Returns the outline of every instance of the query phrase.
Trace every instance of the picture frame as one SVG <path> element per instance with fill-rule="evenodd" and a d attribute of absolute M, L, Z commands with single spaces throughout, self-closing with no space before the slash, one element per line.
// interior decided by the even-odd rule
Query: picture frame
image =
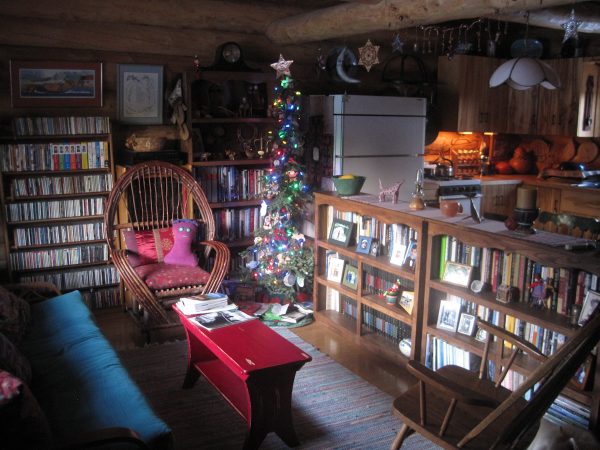
<path fill-rule="evenodd" d="M 417 249 L 418 249 L 416 241 L 411 241 L 408 247 L 405 255 L 405 259 L 402 265 L 409 267 L 411 271 L 415 271 L 417 256 L 418 254 Z"/>
<path fill-rule="evenodd" d="M 329 235 L 328 242 L 335 244 L 344 246 L 348 247 L 350 243 L 355 226 L 355 223 L 339 219 L 334 219 L 332 223 Z"/>
<path fill-rule="evenodd" d="M 400 306 L 406 310 L 409 315 L 412 315 L 412 311 L 414 306 L 414 292 L 412 291 L 402 291 L 400 297 L 399 302 Z"/>
<path fill-rule="evenodd" d="M 485 343 L 487 339 L 487 331 L 482 329 L 482 328 L 477 327 L 477 330 L 475 334 L 475 340 Z"/>
<path fill-rule="evenodd" d="M 345 261 L 339 258 L 331 257 L 329 264 L 329 271 L 327 275 L 328 280 L 340 283 L 342 279 L 344 272 L 344 267 Z"/>
<path fill-rule="evenodd" d="M 369 252 L 370 255 L 375 257 L 379 256 L 380 250 L 380 245 L 378 240 L 373 239 L 371 245 Z"/>
<path fill-rule="evenodd" d="M 448 331 L 452 332 L 456 332 L 458 325 L 461 305 L 458 303 L 444 300 L 440 300 L 440 305 L 437 324 L 437 328 Z"/>
<path fill-rule="evenodd" d="M 473 315 L 462 313 L 459 320 L 457 331 L 462 334 L 469 336 L 473 336 L 476 326 L 476 317 Z"/>
<path fill-rule="evenodd" d="M 354 290 L 357 290 L 358 280 L 358 269 L 348 264 L 345 266 L 342 284 Z"/>
<path fill-rule="evenodd" d="M 571 379 L 570 384 L 574 385 L 577 389 L 584 390 L 586 389 L 590 379 L 589 375 L 594 364 L 594 357 L 591 355 L 589 355 Z"/>
<path fill-rule="evenodd" d="M 469 286 L 472 273 L 472 266 L 465 264 L 455 262 L 447 261 L 445 267 L 442 280 L 445 282 L 467 288 Z"/>
<path fill-rule="evenodd" d="M 117 76 L 118 120 L 125 124 L 135 124 L 150 125 L 163 123 L 163 66 L 157 65 L 140 65 L 118 64 Z"/>
<path fill-rule="evenodd" d="M 392 254 L 390 258 L 390 264 L 399 265 L 400 267 L 404 263 L 407 246 L 405 245 L 401 245 L 394 249 Z"/>
<path fill-rule="evenodd" d="M 359 253 L 369 254 L 371 249 L 372 239 L 373 241 L 372 237 L 364 236 L 359 236 L 356 250 Z"/>
<path fill-rule="evenodd" d="M 252 302 L 256 301 L 256 294 L 258 287 L 257 283 L 249 282 L 245 282 L 230 280 L 224 280 L 222 284 L 224 292 L 230 299 L 235 302 L 240 301 L 245 301 Z"/>
<path fill-rule="evenodd" d="M 13 108 L 34 107 L 103 107 L 102 63 L 88 62 L 31 61 L 24 61 L 10 60 L 10 69 L 11 103 Z"/>
<path fill-rule="evenodd" d="M 600 302 L 600 293 L 589 289 L 584 300 L 578 323 L 579 326 L 583 326 L 587 321 L 593 312 Z"/>

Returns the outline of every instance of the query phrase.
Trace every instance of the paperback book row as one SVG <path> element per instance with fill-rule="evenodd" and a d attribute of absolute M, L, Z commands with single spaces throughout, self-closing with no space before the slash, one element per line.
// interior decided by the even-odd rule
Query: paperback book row
<path fill-rule="evenodd" d="M 194 176 L 202 188 L 209 202 L 213 203 L 222 202 L 228 202 L 244 200 L 250 200 L 253 195 L 259 194 L 263 191 L 265 176 L 269 174 L 268 169 L 246 169 L 240 170 L 234 166 L 211 166 L 209 167 L 194 167 Z"/>
<path fill-rule="evenodd" d="M 566 424 L 588 429 L 590 417 L 590 412 L 588 408 L 581 404 L 569 398 L 562 395 L 559 395 L 555 400 L 544 416 L 546 419 L 559 424 Z"/>
<path fill-rule="evenodd" d="M 110 122 L 108 117 L 102 117 L 97 116 L 93 117 L 18 117 L 13 120 L 15 131 L 18 136 L 62 135 L 93 134 L 106 134 L 110 133 Z"/>
<path fill-rule="evenodd" d="M 8 205 L 8 217 L 11 222 L 16 222 L 34 220 L 57 219 L 103 215 L 105 207 L 105 198 L 100 197 L 98 198 L 92 198 L 70 199 L 51 201 L 43 201 L 20 203 L 12 203 Z"/>
<path fill-rule="evenodd" d="M 120 306 L 122 303 L 121 297 L 119 289 L 95 290 L 82 291 L 82 298 L 86 305 L 91 309 L 99 309 Z"/>
<path fill-rule="evenodd" d="M 106 243 L 100 244 L 91 244 L 65 248 L 56 248 L 43 250 L 14 252 L 10 254 L 11 263 L 13 270 L 21 270 L 47 268 L 101 262 L 108 261 L 109 255 L 108 247 Z"/>
<path fill-rule="evenodd" d="M 370 330 L 386 339 L 398 344 L 403 339 L 411 339 L 412 327 L 409 325 L 397 319 L 391 317 L 382 312 L 365 305 L 363 305 L 363 318 L 363 324 Z"/>
<path fill-rule="evenodd" d="M 238 239 L 253 236 L 252 232 L 256 229 L 261 227 L 260 222 L 260 212 L 259 207 L 251 207 L 253 208 L 236 209 L 230 208 L 213 211 L 215 221 L 216 233 L 217 239 L 223 240 L 228 239 Z"/>
<path fill-rule="evenodd" d="M 64 244 L 106 239 L 105 222 L 95 222 L 93 223 L 86 223 L 67 225 L 62 225 L 38 227 L 18 228 L 14 230 L 14 239 L 16 247 L 21 247 L 45 245 L 58 244 Z"/>
<path fill-rule="evenodd" d="M 573 304 L 582 305 L 588 290 L 598 290 L 598 277 L 583 270 L 548 267 L 517 253 L 506 253 L 498 249 L 474 247 L 464 244 L 452 236 L 441 236 L 440 278 L 443 278 L 446 261 L 456 262 L 468 265 L 474 268 L 471 280 L 481 280 L 494 292 L 498 292 L 498 287 L 504 284 L 513 288 L 516 293 L 514 300 L 525 302 L 533 302 L 537 296 L 544 295 L 543 306 L 551 310 L 564 315 L 570 315 Z"/>
<path fill-rule="evenodd" d="M 348 297 L 342 294 L 340 297 L 341 303 L 342 301 L 341 310 L 342 314 L 350 319 L 356 323 L 358 315 L 357 308 L 357 301 Z"/>
<path fill-rule="evenodd" d="M 66 290 L 83 289 L 93 287 L 99 287 L 116 284 L 120 283 L 120 275 L 114 266 L 104 266 L 106 267 L 83 270 L 80 269 L 76 270 L 30 275 L 23 275 L 19 277 L 19 282 L 33 282 L 42 281 L 49 282 L 57 286 L 61 290 Z"/>
<path fill-rule="evenodd" d="M 426 355 L 426 366 L 435 371 L 447 365 L 456 365 L 468 370 L 478 370 L 481 362 L 481 357 L 471 353 L 459 347 L 453 345 L 441 339 L 428 334 L 427 336 Z M 493 365 L 493 361 L 488 367 L 488 378 L 494 380 Z"/>
<path fill-rule="evenodd" d="M 0 151 L 3 172 L 50 171 L 81 170 L 105 168 L 109 166 L 109 143 L 105 141 L 89 142 L 51 143 L 6 144 L 0 145 Z"/>
<path fill-rule="evenodd" d="M 101 192 L 110 192 L 113 187 L 113 181 L 112 174 L 97 174 L 95 175 L 86 175 L 63 177 L 44 177 L 20 179 L 13 179 L 11 183 L 11 189 L 15 197 L 34 196 L 64 195 L 75 194 Z"/>
<path fill-rule="evenodd" d="M 403 290 L 414 291 L 414 281 L 390 273 L 386 271 L 370 265 L 363 264 L 363 272 L 364 276 L 363 285 L 363 289 L 378 295 L 382 295 L 391 288 L 399 280 Z"/>

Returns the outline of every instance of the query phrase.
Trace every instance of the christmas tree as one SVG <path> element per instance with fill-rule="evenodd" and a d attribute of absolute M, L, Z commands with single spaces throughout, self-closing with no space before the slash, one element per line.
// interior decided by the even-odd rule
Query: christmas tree
<path fill-rule="evenodd" d="M 299 220 L 307 202 L 312 201 L 312 196 L 303 182 L 303 166 L 296 161 L 303 155 L 303 133 L 299 130 L 300 112 L 299 102 L 301 93 L 296 90 L 294 81 L 290 77 L 289 66 L 292 61 L 285 61 L 281 55 L 279 62 L 272 65 L 277 71 L 277 78 L 285 75 L 276 90 L 278 97 L 273 106 L 273 116 L 278 119 L 278 133 L 272 142 L 270 173 L 264 178 L 262 192 L 257 195 L 268 200 L 262 202 L 261 211 L 262 227 L 254 231 L 255 243 L 240 254 L 251 261 L 237 271 L 242 281 L 253 281 L 273 294 L 281 294 L 288 298 L 294 299 L 299 292 L 311 293 L 314 264 L 314 249 L 305 245 L 305 238 L 299 229 Z"/>

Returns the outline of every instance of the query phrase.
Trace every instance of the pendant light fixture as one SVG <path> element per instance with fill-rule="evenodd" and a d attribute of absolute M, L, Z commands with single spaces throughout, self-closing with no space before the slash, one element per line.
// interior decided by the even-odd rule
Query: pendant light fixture
<path fill-rule="evenodd" d="M 527 45 L 527 39 L 529 23 L 529 11 L 526 14 L 526 31 L 522 56 L 517 57 L 502 64 L 491 76 L 489 83 L 491 88 L 506 84 L 513 89 L 520 90 L 526 90 L 535 86 L 540 85 L 547 89 L 556 89 L 560 87 L 560 80 L 554 69 L 544 62 L 536 58 L 529 56 Z"/>

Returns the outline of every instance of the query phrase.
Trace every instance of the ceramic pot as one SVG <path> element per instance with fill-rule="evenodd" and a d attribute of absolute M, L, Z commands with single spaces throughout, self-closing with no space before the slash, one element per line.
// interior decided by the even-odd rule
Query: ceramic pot
<path fill-rule="evenodd" d="M 395 305 L 398 298 L 398 295 L 390 296 L 392 295 L 386 295 L 386 300 L 387 304 L 391 305 Z"/>
<path fill-rule="evenodd" d="M 454 217 L 459 211 L 459 202 L 457 201 L 449 200 L 445 200 L 440 203 L 440 209 L 442 213 L 445 217 Z"/>

